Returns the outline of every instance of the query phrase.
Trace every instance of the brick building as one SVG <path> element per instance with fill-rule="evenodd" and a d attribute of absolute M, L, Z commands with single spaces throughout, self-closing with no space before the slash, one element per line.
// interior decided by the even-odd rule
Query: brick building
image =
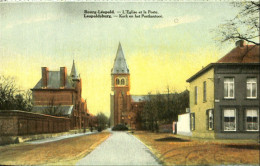
<path fill-rule="evenodd" d="M 79 129 L 87 126 L 87 119 L 88 115 L 87 102 L 81 97 L 82 93 L 82 81 L 79 75 L 78 75 L 74 61 L 73 63 L 70 75 L 67 74 L 67 67 L 60 67 L 60 71 L 51 71 L 46 67 L 42 67 L 42 77 L 34 87 L 32 90 L 33 102 L 34 105 L 32 111 L 37 113 L 48 114 L 56 116 L 70 117 L 71 121 L 70 125 L 71 123 L 70 129 Z"/>
<path fill-rule="evenodd" d="M 111 80 L 112 86 L 111 90 L 112 90 L 110 98 L 111 98 L 110 103 L 111 101 L 111 126 L 114 126 L 118 124 L 125 124 L 127 123 L 128 115 L 130 111 L 131 98 L 130 97 L 130 74 L 124 55 L 120 42 L 119 44 L 116 56 L 114 63 L 114 65 L 111 71 Z"/>
<path fill-rule="evenodd" d="M 119 44 L 116 56 L 113 67 L 111 71 L 111 89 L 110 102 L 111 110 L 110 114 L 111 118 L 111 122 L 110 122 L 112 127 L 117 125 L 118 124 L 124 124 L 133 129 L 140 129 L 141 127 L 141 123 L 139 123 L 140 115 L 141 117 L 141 112 L 145 103 L 145 96 L 130 95 L 130 72 L 127 64 L 124 55 L 121 44 L 119 42 Z"/>

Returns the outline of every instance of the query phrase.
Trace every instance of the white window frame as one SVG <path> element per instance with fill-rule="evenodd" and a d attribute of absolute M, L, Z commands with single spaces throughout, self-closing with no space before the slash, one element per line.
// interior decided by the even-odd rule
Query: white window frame
<path fill-rule="evenodd" d="M 195 130 L 195 113 L 191 113 L 190 116 L 190 126 L 191 124 L 190 128 L 192 132 L 193 131 Z"/>
<path fill-rule="evenodd" d="M 223 122 L 224 122 L 224 126 L 223 127 L 224 127 L 224 131 L 236 131 L 237 130 L 237 125 L 236 125 L 237 117 L 236 117 L 236 109 L 232 109 L 231 107 L 230 109 L 225 109 L 223 110 Z M 228 111 L 228 110 L 234 110 L 234 117 L 235 117 L 235 129 L 234 130 L 227 130 L 225 129 L 225 123 L 228 123 L 228 122 L 225 122 L 225 111 Z M 230 123 L 230 122 L 229 122 Z"/>
<path fill-rule="evenodd" d="M 228 77 L 224 78 L 224 98 L 227 99 L 234 99 L 235 97 L 235 78 L 231 77 Z M 230 96 L 230 91 L 231 87 L 230 89 L 231 86 L 229 85 L 233 84 L 233 96 Z M 225 84 L 227 84 L 227 93 L 228 91 L 227 95 L 229 96 L 225 96 Z M 226 79 L 233 79 L 233 81 L 231 82 Z"/>
<path fill-rule="evenodd" d="M 251 78 L 247 78 L 246 87 L 246 95 L 247 95 L 247 91 L 248 89 L 247 88 L 249 84 L 250 86 L 250 96 L 247 96 L 248 100 L 249 99 L 256 99 L 257 97 L 257 78 L 255 77 Z M 253 84 L 256 84 L 255 88 L 256 86 L 256 95 L 254 96 L 252 96 L 253 94 L 252 95 L 253 91 Z M 255 79 L 255 81 L 247 81 L 250 79 Z"/>
<path fill-rule="evenodd" d="M 246 116 L 245 114 L 246 118 L 246 131 L 259 131 L 259 113 L 258 109 L 246 109 Z M 248 124 L 247 119 L 247 111 L 250 111 L 253 110 L 257 112 L 257 130 L 249 130 L 247 124 Z"/>
<path fill-rule="evenodd" d="M 213 110 L 208 110 L 208 130 L 213 130 L 214 126 L 214 117 Z M 210 127 L 210 123 L 212 123 L 212 128 Z M 209 118 L 212 117 L 212 119 Z"/>

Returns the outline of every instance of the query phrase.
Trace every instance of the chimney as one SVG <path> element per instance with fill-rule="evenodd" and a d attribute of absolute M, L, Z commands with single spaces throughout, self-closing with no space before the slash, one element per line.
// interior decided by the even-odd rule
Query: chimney
<path fill-rule="evenodd" d="M 66 83 L 67 72 L 67 68 L 65 67 L 60 67 L 60 87 L 63 88 L 65 87 Z"/>
<path fill-rule="evenodd" d="M 46 67 L 42 67 L 42 88 L 46 88 L 48 84 L 49 75 L 48 68 Z"/>
<path fill-rule="evenodd" d="M 237 40 L 235 44 L 236 46 L 237 47 L 242 47 L 246 46 L 246 41 L 242 40 L 238 40 L 238 42 Z"/>

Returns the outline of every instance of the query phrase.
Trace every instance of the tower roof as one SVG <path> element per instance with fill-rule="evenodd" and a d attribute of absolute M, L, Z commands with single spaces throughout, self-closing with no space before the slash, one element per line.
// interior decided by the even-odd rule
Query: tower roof
<path fill-rule="evenodd" d="M 124 56 L 124 55 L 120 41 L 118 47 L 118 48 L 115 60 L 114 61 L 114 65 L 111 71 L 112 74 L 129 74 L 129 69 L 127 65 L 126 60 Z"/>
<path fill-rule="evenodd" d="M 79 79 L 79 76 L 77 72 L 74 60 L 73 59 L 73 63 L 70 76 L 73 78 L 71 79 Z"/>

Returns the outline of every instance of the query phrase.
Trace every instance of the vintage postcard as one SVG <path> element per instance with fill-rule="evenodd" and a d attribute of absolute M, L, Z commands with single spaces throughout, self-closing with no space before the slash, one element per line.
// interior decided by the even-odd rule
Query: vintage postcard
<path fill-rule="evenodd" d="M 259 165 L 259 108 L 260 88 L 259 17 L 260 3 L 256 0 L 233 1 L 229 0 L 127 0 L 0 0 L 0 165 Z"/>

